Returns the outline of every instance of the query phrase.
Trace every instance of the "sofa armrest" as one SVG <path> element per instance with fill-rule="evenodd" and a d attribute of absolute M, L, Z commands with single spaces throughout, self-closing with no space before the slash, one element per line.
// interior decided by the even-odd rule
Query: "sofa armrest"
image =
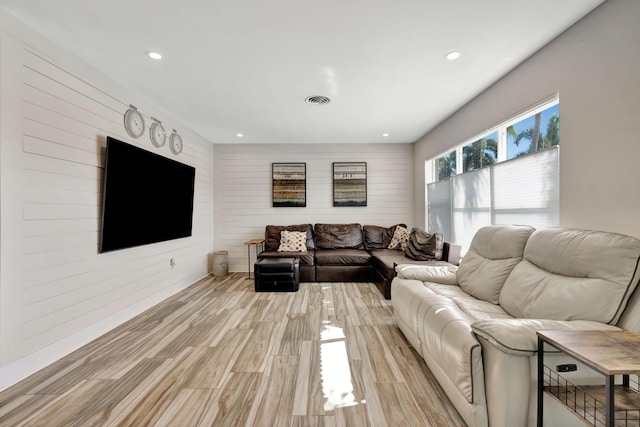
<path fill-rule="evenodd" d="M 471 324 L 473 332 L 487 341 L 503 352 L 509 354 L 531 356 L 537 351 L 537 337 L 536 332 L 542 330 L 619 330 L 620 328 L 599 322 L 584 320 L 563 321 L 548 319 L 533 319 L 514 318 L 510 319 L 492 319 L 476 321 Z"/>
<path fill-rule="evenodd" d="M 461 258 L 461 251 L 462 247 L 459 245 L 447 242 L 444 242 L 443 249 L 442 261 L 446 261 L 454 265 L 459 265 Z"/>
<path fill-rule="evenodd" d="M 456 274 L 458 267 L 451 265 L 426 265 L 400 264 L 395 267 L 398 277 L 408 279 L 417 280 L 425 282 L 432 282 L 450 285 L 458 285 L 457 274 Z"/>

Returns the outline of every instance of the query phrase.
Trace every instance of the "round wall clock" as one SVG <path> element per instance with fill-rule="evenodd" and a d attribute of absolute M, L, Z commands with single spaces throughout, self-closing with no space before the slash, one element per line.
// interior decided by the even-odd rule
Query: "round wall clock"
<path fill-rule="evenodd" d="M 124 116 L 124 125 L 125 129 L 130 136 L 134 138 L 138 138 L 144 134 L 145 128 L 145 124 L 144 119 L 142 115 L 135 107 L 131 106 L 127 111 Z"/>
<path fill-rule="evenodd" d="M 150 137 L 152 144 L 156 147 L 160 148 L 165 144 L 167 136 L 164 128 L 159 121 L 154 121 L 150 127 Z"/>
<path fill-rule="evenodd" d="M 176 155 L 181 153 L 182 152 L 183 144 L 182 139 L 178 133 L 174 130 L 171 135 L 169 141 L 170 148 L 172 152 L 172 153 Z"/>

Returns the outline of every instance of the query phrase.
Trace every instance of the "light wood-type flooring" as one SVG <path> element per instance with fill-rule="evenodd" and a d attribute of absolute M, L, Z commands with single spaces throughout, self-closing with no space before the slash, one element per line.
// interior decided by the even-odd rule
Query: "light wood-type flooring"
<path fill-rule="evenodd" d="M 384 300 L 372 283 L 302 283 L 296 293 L 256 293 L 244 274 L 234 273 L 222 278 L 209 278 L 202 280 L 0 394 L 0 426 L 326 426 L 464 426 L 463 422 L 423 362 L 395 325 L 390 301 Z"/>

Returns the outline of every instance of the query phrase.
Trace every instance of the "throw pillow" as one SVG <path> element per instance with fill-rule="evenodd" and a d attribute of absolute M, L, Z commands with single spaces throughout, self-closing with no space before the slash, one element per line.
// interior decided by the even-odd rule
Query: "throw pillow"
<path fill-rule="evenodd" d="M 394 234 L 390 243 L 387 249 L 395 249 L 399 248 L 401 250 L 406 250 L 409 239 L 409 232 L 406 227 L 398 226 L 395 229 Z"/>
<path fill-rule="evenodd" d="M 442 257 L 443 243 L 443 236 L 439 233 L 430 234 L 418 228 L 413 228 L 410 234 L 405 254 L 409 258 L 420 261 L 435 260 L 440 260 Z"/>
<path fill-rule="evenodd" d="M 280 252 L 307 252 L 306 241 L 306 232 L 292 231 L 282 230 L 281 233 L 280 245 L 277 251 Z"/>

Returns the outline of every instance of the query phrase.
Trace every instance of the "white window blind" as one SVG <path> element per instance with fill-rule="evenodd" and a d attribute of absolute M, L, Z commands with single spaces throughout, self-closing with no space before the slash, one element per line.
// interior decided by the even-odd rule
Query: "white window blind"
<path fill-rule="evenodd" d="M 476 231 L 483 226 L 495 224 L 513 224 L 528 225 L 538 228 L 558 225 L 559 219 L 559 147 L 555 146 L 546 150 L 500 163 L 474 171 L 451 177 L 451 179 L 428 184 L 428 229 L 432 232 L 442 232 L 446 240 L 461 245 L 465 254 Z"/>
<path fill-rule="evenodd" d="M 441 180 L 428 185 L 428 216 L 429 230 L 436 230 L 441 233 L 446 241 L 451 241 L 451 186 L 449 180 Z"/>
<path fill-rule="evenodd" d="M 534 154 L 497 164 L 492 167 L 494 193 L 492 213 L 492 224 L 523 224 L 538 228 L 557 225 L 559 221 L 558 215 L 559 199 L 559 177 L 558 156 L 559 150 L 557 146 L 550 149 Z"/>
<path fill-rule="evenodd" d="M 476 230 L 491 223 L 491 198 L 490 175 L 490 168 L 484 168 L 472 172 L 459 175 L 451 179 L 452 189 L 452 237 L 453 241 L 462 246 L 465 252 L 469 245 Z"/>

